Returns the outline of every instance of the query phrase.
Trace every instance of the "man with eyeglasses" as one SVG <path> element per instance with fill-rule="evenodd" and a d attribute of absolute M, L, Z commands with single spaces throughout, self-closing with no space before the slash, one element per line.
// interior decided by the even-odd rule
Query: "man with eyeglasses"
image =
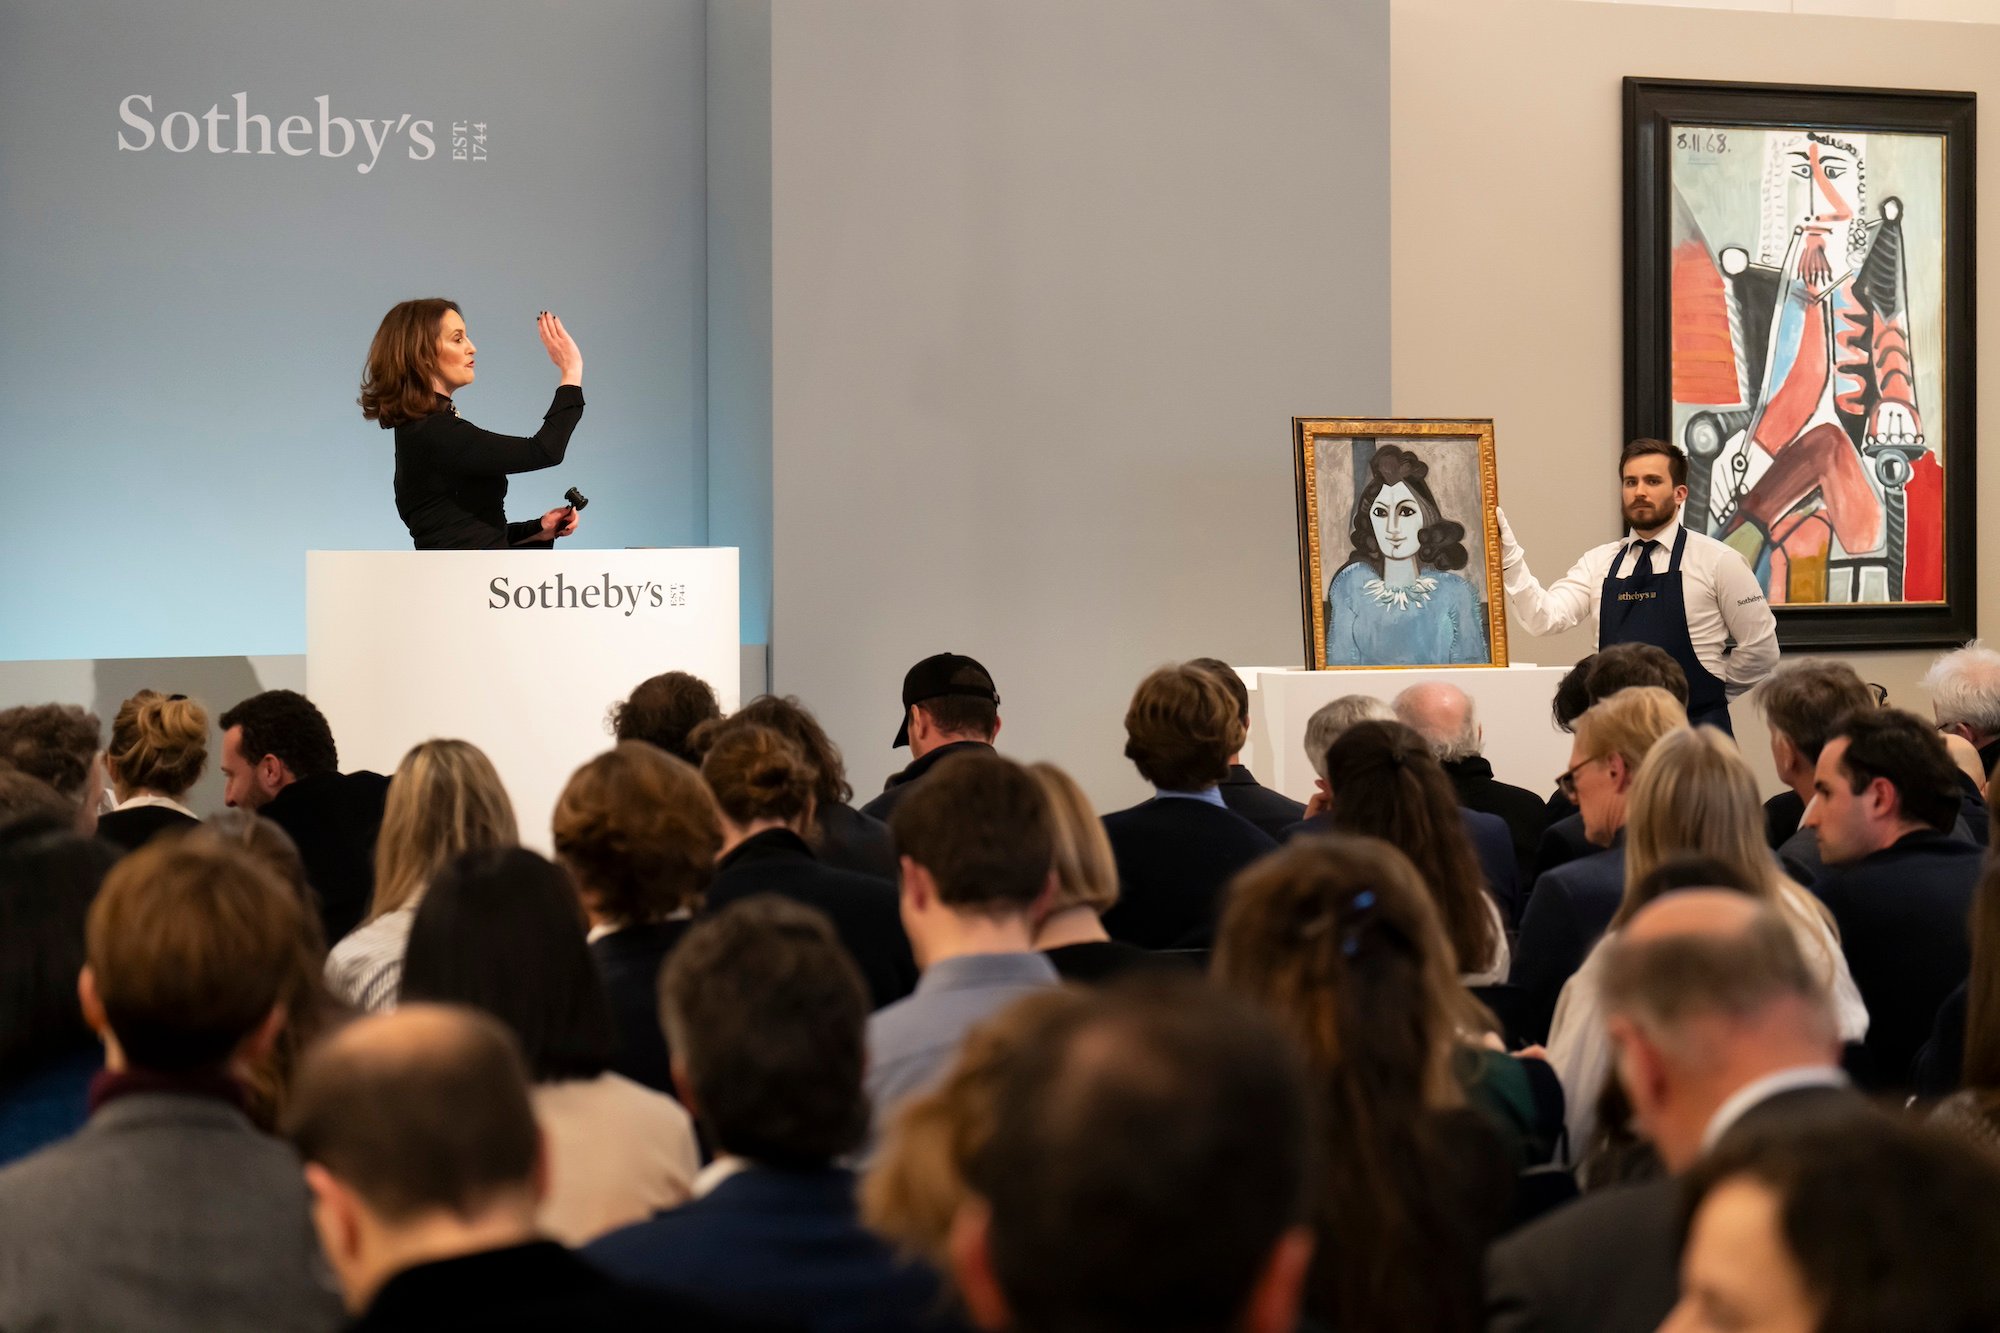
<path fill-rule="evenodd" d="M 1537 879 L 1523 913 L 1509 982 L 1522 993 L 1520 1036 L 1532 1041 L 1543 1040 L 1564 982 L 1577 970 L 1618 909 L 1624 891 L 1624 836 L 1629 792 L 1643 758 L 1661 737 L 1689 723 L 1680 702 L 1664 688 L 1646 686 L 1625 689 L 1610 695 L 1576 718 L 1569 768 L 1557 777 L 1558 786 L 1579 808 L 1587 839 L 1602 850 L 1557 866 Z"/>

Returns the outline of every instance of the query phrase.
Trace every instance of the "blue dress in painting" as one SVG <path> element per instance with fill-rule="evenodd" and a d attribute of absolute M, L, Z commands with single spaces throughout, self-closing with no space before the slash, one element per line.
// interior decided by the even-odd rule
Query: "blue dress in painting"
<path fill-rule="evenodd" d="M 1467 665 L 1489 663 L 1490 653 L 1484 622 L 1472 585 L 1456 572 L 1424 570 L 1413 584 L 1386 586 L 1370 565 L 1357 561 L 1344 566 L 1331 581 L 1326 600 L 1326 653 L 1329 666 Z"/>

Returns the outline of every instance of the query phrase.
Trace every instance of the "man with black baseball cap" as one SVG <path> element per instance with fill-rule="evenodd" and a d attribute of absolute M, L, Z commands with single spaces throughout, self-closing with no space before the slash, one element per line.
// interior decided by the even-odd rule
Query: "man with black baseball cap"
<path fill-rule="evenodd" d="M 902 687 L 903 719 L 893 742 L 893 748 L 910 747 L 912 762 L 902 771 L 890 777 L 883 792 L 863 807 L 863 813 L 884 822 L 913 784 L 946 756 L 974 747 L 991 747 L 1001 725 L 998 710 L 1000 698 L 990 675 L 974 658 L 954 653 L 942 653 L 924 659 L 908 670 Z"/>

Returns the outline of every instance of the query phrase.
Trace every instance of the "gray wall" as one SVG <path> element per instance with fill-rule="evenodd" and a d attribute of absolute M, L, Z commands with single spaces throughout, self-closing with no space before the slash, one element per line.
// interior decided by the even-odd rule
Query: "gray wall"
<path fill-rule="evenodd" d="M 821 712 L 864 793 L 907 756 L 890 750 L 903 670 L 935 650 L 972 653 L 994 671 L 1003 699 L 1003 750 L 1064 763 L 1107 806 L 1144 791 L 1121 754 L 1123 710 L 1139 677 L 1160 662 L 1208 653 L 1244 664 L 1297 664 L 1302 656 L 1288 419 L 1294 414 L 1367 414 L 1388 409 L 1388 16 L 1386 0 L 841 0 L 773 0 L 771 21 L 773 282 L 774 680 Z"/>

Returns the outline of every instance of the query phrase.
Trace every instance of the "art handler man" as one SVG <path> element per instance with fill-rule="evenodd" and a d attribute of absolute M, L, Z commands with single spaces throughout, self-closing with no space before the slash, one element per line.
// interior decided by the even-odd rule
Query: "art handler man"
<path fill-rule="evenodd" d="M 1513 626 L 1533 636 L 1559 632 L 1594 617 L 1599 648 L 1622 642 L 1644 642 L 1665 650 L 1683 668 L 1689 685 L 1688 714 L 1692 725 L 1713 725 L 1733 735 L 1727 704 L 1775 670 L 1779 656 L 1775 617 L 1757 577 L 1733 547 L 1682 526 L 1679 512 L 1687 497 L 1687 460 L 1680 448 L 1660 440 L 1638 439 L 1626 444 L 1620 459 L 1622 510 L 1630 535 L 1588 550 L 1566 575 L 1545 589 L 1534 577 L 1503 513 L 1498 516 L 1505 584 Z"/>

